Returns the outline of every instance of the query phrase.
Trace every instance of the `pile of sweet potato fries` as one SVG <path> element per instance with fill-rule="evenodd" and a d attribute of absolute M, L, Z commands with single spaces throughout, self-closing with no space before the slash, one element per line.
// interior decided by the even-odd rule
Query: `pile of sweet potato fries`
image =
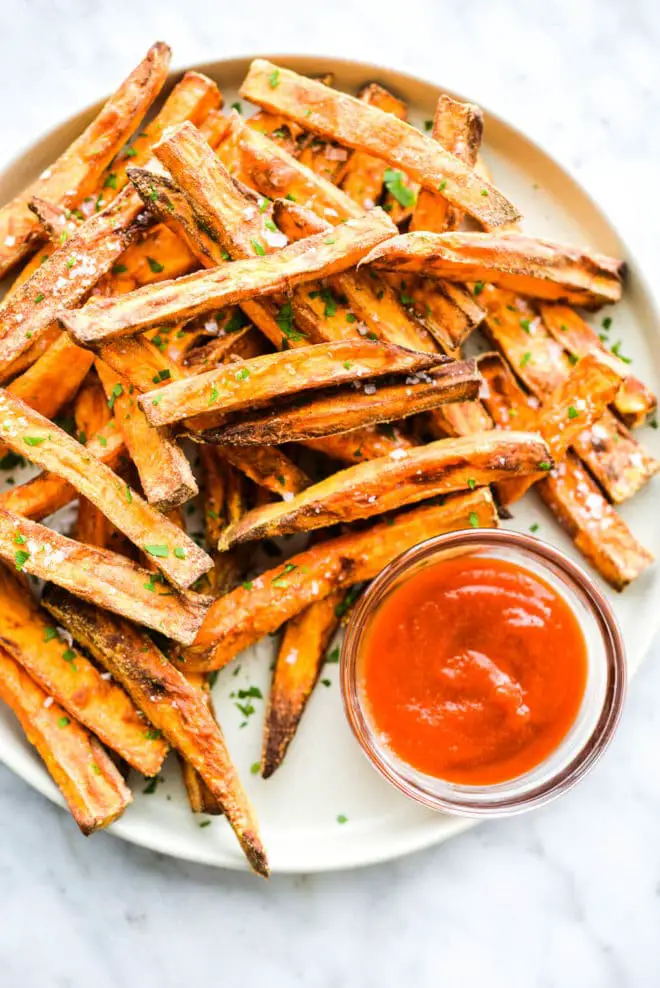
<path fill-rule="evenodd" d="M 573 307 L 592 310 L 620 299 L 622 265 L 618 260 L 517 232 L 518 211 L 492 182 L 479 153 L 483 126 L 480 108 L 441 97 L 425 133 L 406 123 L 406 104 L 374 82 L 354 97 L 261 59 L 253 62 L 242 86 L 243 104 L 225 115 L 215 82 L 188 71 L 143 123 L 167 79 L 169 48 L 156 43 L 71 147 L 0 213 L 0 275 L 18 272 L 0 308 L 0 455 L 25 458 L 43 472 L 0 495 L 0 696 L 11 706 L 86 834 L 115 821 L 131 801 L 124 766 L 155 778 L 170 748 L 177 752 L 193 812 L 224 813 L 254 870 L 269 873 L 255 817 L 215 719 L 208 678 L 261 638 L 283 629 L 266 716 L 261 771 L 266 778 L 280 766 L 323 665 L 326 649 L 358 589 L 404 549 L 447 530 L 498 525 L 498 513 L 533 487 L 597 573 L 620 591 L 653 561 L 614 509 L 648 482 L 659 466 L 630 431 L 652 416 L 657 400 Z M 206 548 L 186 533 L 183 506 L 194 499 L 204 513 Z M 73 501 L 79 506 L 73 529 L 67 537 L 42 522 Z M 479 326 L 494 348 L 477 359 L 463 359 L 462 346 Z M 254 548 L 265 542 L 279 558 L 271 569 L 255 569 Z M 313 532 L 304 550 L 287 557 L 286 535 Z"/>

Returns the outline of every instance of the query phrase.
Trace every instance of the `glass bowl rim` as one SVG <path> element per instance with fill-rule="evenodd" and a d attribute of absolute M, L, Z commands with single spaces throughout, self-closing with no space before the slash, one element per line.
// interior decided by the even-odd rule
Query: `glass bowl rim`
<path fill-rule="evenodd" d="M 470 529 L 451 532 L 432 537 L 405 550 L 382 569 L 360 598 L 348 622 L 340 658 L 340 680 L 343 705 L 350 727 L 364 754 L 378 772 L 397 789 L 413 800 L 432 809 L 459 816 L 486 817 L 513 815 L 545 804 L 572 788 L 587 774 L 611 742 L 620 720 L 626 691 L 627 667 L 623 636 L 611 605 L 603 592 L 581 566 L 553 545 L 528 534 L 502 529 Z M 569 762 L 527 792 L 506 796 L 500 783 L 496 800 L 471 801 L 468 794 L 478 789 L 482 794 L 492 787 L 473 787 L 447 783 L 438 778 L 438 784 L 451 785 L 456 798 L 440 795 L 408 777 L 384 758 L 361 703 L 357 681 L 358 648 L 361 635 L 382 591 L 419 562 L 448 549 L 464 547 L 513 549 L 533 557 L 545 567 L 557 571 L 590 609 L 601 637 L 608 681 L 601 709 L 592 731 Z M 509 781 L 512 787 L 524 779 L 524 775 Z M 405 769 L 406 763 L 395 754 L 397 764 Z"/>

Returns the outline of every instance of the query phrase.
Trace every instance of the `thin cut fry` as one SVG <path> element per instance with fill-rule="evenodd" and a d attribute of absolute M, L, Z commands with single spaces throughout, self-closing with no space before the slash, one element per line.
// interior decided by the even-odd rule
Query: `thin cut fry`
<path fill-rule="evenodd" d="M 548 508 L 573 541 L 576 547 L 610 585 L 620 592 L 653 562 L 653 557 L 634 537 L 621 517 L 606 500 L 577 457 L 571 451 L 535 488 Z M 494 419 L 500 428 L 530 428 L 536 418 L 537 411 L 531 407 L 530 400 L 519 387 L 511 371 L 499 354 L 486 354 L 479 358 L 479 366 L 487 385 L 485 400 Z"/>
<path fill-rule="evenodd" d="M 56 205 L 71 207 L 79 203 L 87 193 L 92 191 L 105 168 L 129 138 L 165 81 L 170 57 L 170 49 L 160 41 L 150 49 L 145 58 L 127 78 L 87 128 L 54 163 L 18 196 L 0 210 L 0 277 L 4 276 L 10 268 L 29 252 L 41 238 L 38 221 L 27 205 L 35 195 Z"/>
<path fill-rule="evenodd" d="M 96 368 L 109 401 L 113 401 L 113 412 L 131 457 L 138 471 L 142 488 L 147 501 L 160 511 L 167 512 L 185 503 L 199 492 L 188 460 L 168 429 L 151 426 L 137 403 L 137 394 L 131 394 L 133 389 L 127 380 L 114 372 L 103 360 L 97 359 Z"/>
<path fill-rule="evenodd" d="M 5 368 L 44 333 L 49 331 L 58 314 L 65 309 L 77 305 L 101 277 L 111 268 L 137 233 L 134 222 L 143 205 L 131 189 L 127 188 L 105 209 L 81 224 L 69 239 L 64 242 L 0 308 L 0 367 Z"/>
<path fill-rule="evenodd" d="M 36 684 L 27 673 L 5 650 L 0 648 L 0 697 L 11 709 L 18 719 L 27 738 L 41 756 L 49 773 L 61 791 L 75 821 L 84 835 L 88 835 L 111 824 L 122 814 L 132 797 L 119 771 L 99 741 L 74 719 L 67 717 L 63 709 Z"/>
<path fill-rule="evenodd" d="M 280 112 L 306 128 L 349 147 L 376 155 L 402 169 L 404 173 L 431 190 L 436 190 L 443 182 L 443 195 L 453 204 L 476 218 L 488 229 L 516 221 L 519 217 L 517 210 L 499 191 L 477 176 L 471 169 L 440 147 L 430 138 L 394 116 L 349 96 L 261 59 L 254 60 L 241 88 L 241 95 L 273 112 Z M 277 78 L 276 86 L 269 84 L 271 78 Z"/>
<path fill-rule="evenodd" d="M 250 589 L 242 586 L 216 601 L 210 609 L 193 646 L 180 653 L 187 669 L 206 671 L 223 667 L 242 650 L 294 617 L 310 605 L 336 591 L 374 577 L 385 565 L 402 552 L 421 541 L 446 532 L 466 527 L 497 527 L 498 520 L 495 506 L 487 487 L 470 493 L 450 498 L 442 505 L 423 506 L 360 531 L 355 531 L 315 545 L 252 581 Z"/>
<path fill-rule="evenodd" d="M 204 700 L 199 693 L 156 647 L 147 634 L 134 626 L 52 588 L 47 588 L 46 606 L 71 633 L 123 686 L 151 722 L 199 773 L 219 801 L 251 865 L 258 874 L 268 877 L 268 863 L 259 835 L 256 819 L 229 755 L 221 732 Z"/>
<path fill-rule="evenodd" d="M 617 356 L 609 351 L 600 337 L 574 310 L 566 306 L 542 304 L 540 310 L 544 326 L 559 344 L 575 357 L 583 357 L 590 352 L 607 353 L 620 369 L 623 382 L 614 403 L 616 410 L 629 428 L 641 426 L 657 407 L 657 398 L 645 384 L 631 374 L 629 366 Z"/>
<path fill-rule="evenodd" d="M 433 409 L 444 403 L 475 399 L 479 392 L 480 381 L 472 362 L 451 362 L 417 378 L 380 382 L 367 391 L 350 387 L 337 388 L 303 397 L 287 405 L 281 403 L 223 426 L 205 431 L 203 437 L 208 442 L 233 445 L 274 444 L 318 438 L 385 422 L 390 422 Z"/>
<path fill-rule="evenodd" d="M 394 237 L 373 249 L 362 263 L 400 272 L 418 273 L 460 282 L 487 282 L 526 295 L 593 308 L 620 300 L 622 263 L 613 258 L 550 241 L 530 238 L 517 233 L 492 234 L 484 233 L 447 233 L 439 234 L 415 232 Z"/>
<path fill-rule="evenodd" d="M 38 414 L 4 390 L 0 390 L 0 418 L 2 434 L 10 447 L 44 469 L 61 476 L 104 512 L 105 516 L 138 547 L 149 552 L 160 569 L 172 583 L 182 588 L 189 586 L 213 564 L 210 558 L 189 538 L 147 503 L 104 464 L 57 426 Z"/>
<path fill-rule="evenodd" d="M 103 679 L 96 667 L 77 650 L 60 637 L 23 583 L 3 566 L 0 570 L 0 635 L 2 646 L 67 712 L 99 737 L 102 742 L 115 751 L 138 771 L 151 775 L 158 773 L 167 752 L 166 744 L 150 737 L 147 724 L 142 720 L 130 699 L 116 683 Z"/>
<path fill-rule="evenodd" d="M 426 354 L 372 341 L 357 339 L 324 344 L 271 354 L 222 366 L 215 370 L 176 382 L 142 396 L 137 400 L 153 425 L 164 425 L 209 412 L 226 413 L 289 395 L 332 384 L 366 380 L 389 373 L 413 373 L 428 370 L 443 363 L 446 359 L 438 354 Z"/>
<path fill-rule="evenodd" d="M 343 592 L 337 592 L 313 604 L 287 624 L 279 649 L 274 671 L 265 718 L 261 762 L 261 775 L 268 779 L 281 764 L 298 727 L 307 704 L 322 669 L 328 644 L 339 624 L 336 608 L 343 601 Z"/>
<path fill-rule="evenodd" d="M 14 514 L 2 508 L 0 512 L 0 556 L 18 569 L 42 579 L 49 580 L 81 598 L 162 633 L 183 644 L 190 644 L 194 638 L 210 602 L 209 598 L 187 591 L 178 591 L 166 585 L 159 575 L 137 566 L 118 554 L 77 543 L 39 524 Z"/>
<path fill-rule="evenodd" d="M 441 440 L 347 468 L 312 486 L 289 501 L 271 504 L 248 512 L 241 521 L 225 530 L 218 548 L 226 549 L 237 543 L 302 531 L 307 531 L 371 516 L 431 497 L 487 484 L 514 476 L 547 472 L 551 468 L 552 460 L 548 445 L 538 434 L 513 432 L 503 435 L 492 430 L 475 436 Z"/>
<path fill-rule="evenodd" d="M 254 295 L 275 294 L 302 282 L 335 274 L 354 266 L 371 248 L 391 234 L 392 224 L 383 212 L 375 210 L 361 219 L 351 220 L 332 231 L 332 235 L 322 234 L 283 248 L 279 252 L 229 264 L 217 269 L 192 274 L 168 283 L 146 287 L 115 299 L 92 299 L 82 310 L 60 312 L 61 320 L 77 341 L 84 345 L 138 332 L 159 325 L 167 325 L 249 299 Z"/>

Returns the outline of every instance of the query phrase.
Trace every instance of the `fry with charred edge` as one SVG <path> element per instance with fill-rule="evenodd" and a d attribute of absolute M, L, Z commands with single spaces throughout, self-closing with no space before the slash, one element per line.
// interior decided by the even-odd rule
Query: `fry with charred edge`
<path fill-rule="evenodd" d="M 457 282 L 487 282 L 525 295 L 557 301 L 562 301 L 592 309 L 621 300 L 622 261 L 551 241 L 530 238 L 517 233 L 494 234 L 469 232 L 436 234 L 416 232 L 395 237 L 375 247 L 362 263 L 400 272 L 420 273 Z"/>
<path fill-rule="evenodd" d="M 65 506 L 78 497 L 76 489 L 70 484 L 58 476 L 44 472 L 23 484 L 0 492 L 0 506 L 18 515 L 39 521 Z M 99 435 L 91 439 L 87 445 L 87 453 L 111 467 L 116 466 L 125 450 L 123 439 L 111 422 Z"/>
<path fill-rule="evenodd" d="M 503 353 L 514 372 L 541 402 L 570 372 L 571 363 L 561 347 L 546 330 L 536 311 L 526 299 L 492 286 L 485 286 L 480 298 L 487 312 L 484 328 L 488 337 Z M 621 503 L 633 495 L 660 469 L 660 465 L 608 409 L 596 424 L 581 435 L 575 443 L 575 450 L 613 503 Z"/>
<path fill-rule="evenodd" d="M 147 728 L 130 699 L 118 685 L 102 678 L 97 668 L 77 650 L 61 639 L 26 587 L 2 565 L 0 571 L 0 640 L 4 649 L 68 712 L 137 770 L 148 775 L 157 774 L 167 753 L 167 745 L 150 737 Z"/>
<path fill-rule="evenodd" d="M 222 307 L 251 299 L 255 295 L 268 295 L 286 291 L 298 284 L 320 277 L 327 277 L 352 267 L 377 244 L 391 235 L 393 227 L 386 214 L 378 209 L 362 218 L 348 221 L 328 234 L 320 234 L 269 255 L 234 262 L 212 270 L 188 275 L 175 281 L 143 288 L 115 299 L 94 299 L 76 313 L 68 310 L 60 312 L 60 319 L 78 342 L 87 345 L 125 335 L 131 335 L 155 326 L 166 326 Z"/>
<path fill-rule="evenodd" d="M 135 219 L 142 207 L 141 201 L 128 187 L 103 211 L 92 216 L 71 235 L 0 308 L 0 368 L 4 368 L 47 332 L 60 312 L 78 304 L 102 276 L 109 271 L 136 234 Z"/>
<path fill-rule="evenodd" d="M 182 361 L 185 368 L 191 373 L 199 373 L 210 369 L 235 358 L 248 359 L 262 355 L 265 351 L 263 338 L 254 327 L 248 324 L 240 328 L 237 332 L 221 337 L 212 337 L 205 342 L 194 346 L 187 351 Z"/>
<path fill-rule="evenodd" d="M 271 504 L 249 511 L 241 521 L 225 530 L 217 548 L 222 550 L 242 542 L 296 532 L 307 531 L 374 515 L 431 497 L 484 485 L 514 476 L 547 472 L 553 466 L 548 444 L 538 434 L 517 432 L 502 434 L 492 431 L 458 439 L 445 439 L 349 467 L 310 487 L 289 501 Z"/>
<path fill-rule="evenodd" d="M 211 371 L 164 386 L 156 392 L 149 392 L 137 400 L 152 425 L 164 425 L 206 413 L 225 413 L 267 402 L 277 398 L 330 385 L 366 380 L 390 373 L 413 373 L 428 370 L 445 362 L 446 358 L 438 354 L 427 354 L 359 338 L 268 354 L 248 360 L 235 361 Z"/>
<path fill-rule="evenodd" d="M 99 741 L 74 719 L 67 718 L 63 709 L 36 684 L 27 673 L 4 649 L 0 648 L 0 697 L 15 714 L 28 740 L 41 756 L 49 773 L 60 790 L 76 823 L 84 835 L 88 835 L 111 824 L 122 814 L 132 797 L 119 771 Z"/>
<path fill-rule="evenodd" d="M 238 521 L 246 511 L 242 478 L 231 465 L 210 446 L 202 445 L 200 449 L 200 460 L 203 471 L 203 483 L 204 501 L 203 508 L 206 545 L 214 560 L 214 568 L 209 575 L 211 592 L 217 596 L 234 588 L 241 573 L 243 560 L 241 551 L 219 553 L 215 548 L 226 525 L 233 521 Z"/>
<path fill-rule="evenodd" d="M 438 100 L 430 137 L 446 150 L 471 168 L 475 167 L 483 132 L 483 114 L 480 108 L 474 104 L 457 102 L 443 93 Z M 449 204 L 438 190 L 421 189 L 411 217 L 409 230 L 414 231 L 447 232 L 457 229 L 463 217 L 462 212 Z"/>
<path fill-rule="evenodd" d="M 540 311 L 544 326 L 559 344 L 574 357 L 583 357 L 589 352 L 607 353 L 619 368 L 623 381 L 614 403 L 616 410 L 629 428 L 641 426 L 657 407 L 657 398 L 644 383 L 631 374 L 628 364 L 623 360 L 608 350 L 599 334 L 594 330 L 572 309 L 566 306 L 559 305 L 541 304 Z"/>
<path fill-rule="evenodd" d="M 337 592 L 311 605 L 287 624 L 279 648 L 272 681 L 264 723 L 261 763 L 262 778 L 269 778 L 281 764 L 298 727 L 308 701 L 319 677 L 325 658 L 326 649 L 339 624 L 336 608 L 342 602 L 343 592 Z"/>
<path fill-rule="evenodd" d="M 202 573 L 211 568 L 212 561 L 194 542 L 133 491 L 107 466 L 92 456 L 89 451 L 57 426 L 34 411 L 4 390 L 0 388 L 0 432 L 10 447 L 44 469 L 56 474 L 66 480 L 104 512 L 107 518 L 137 546 L 151 555 L 160 569 L 172 583 L 181 588 L 189 587 Z"/>
<path fill-rule="evenodd" d="M 192 643 L 211 599 L 195 593 L 169 588 L 159 575 L 138 566 L 116 553 L 80 544 L 54 531 L 1 508 L 0 513 L 0 556 L 19 570 L 55 583 L 81 598 L 164 634 L 185 645 Z"/>
<path fill-rule="evenodd" d="M 620 592 L 653 562 L 653 557 L 634 537 L 621 517 L 606 500 L 577 457 L 571 451 L 535 488 L 548 508 L 585 558 L 607 582 Z M 479 359 L 479 367 L 487 385 L 486 403 L 499 428 L 530 427 L 538 414 L 518 385 L 511 371 L 499 354 L 484 354 Z"/>
<path fill-rule="evenodd" d="M 76 599 L 50 586 L 45 595 L 45 603 L 49 610 L 71 633 L 123 686 L 154 726 L 199 773 L 219 801 L 253 869 L 264 877 L 268 877 L 268 863 L 259 835 L 256 819 L 229 755 L 221 731 L 200 694 L 157 648 L 145 632 L 88 604 L 81 605 Z"/>
<path fill-rule="evenodd" d="M 122 84 L 87 128 L 54 163 L 18 196 L 0 210 L 0 279 L 18 261 L 27 254 L 40 238 L 39 222 L 28 208 L 29 201 L 36 195 L 54 204 L 71 207 L 80 202 L 96 185 L 103 171 L 133 132 L 165 81 L 169 64 L 170 50 L 165 44 L 159 42 L 150 49 L 145 58 Z"/>
<path fill-rule="evenodd" d="M 488 489 L 484 488 L 470 493 L 450 498 L 441 506 L 423 506 L 406 513 L 401 513 L 386 521 L 314 545 L 252 581 L 250 589 L 242 586 L 216 601 L 209 610 L 193 646 L 183 651 L 180 657 L 187 669 L 210 670 L 223 667 L 238 653 L 293 618 L 308 606 L 336 591 L 373 578 L 388 563 L 402 552 L 421 541 L 446 532 L 468 527 L 498 527 L 497 511 Z"/>
<path fill-rule="evenodd" d="M 311 484 L 307 474 L 279 449 L 268 446 L 256 446 L 247 448 L 222 447 L 221 456 L 261 487 L 271 491 L 282 497 L 289 497 L 303 490 Z"/>
<path fill-rule="evenodd" d="M 317 438 L 360 428 L 364 426 L 394 421 L 435 408 L 442 403 L 475 399 L 479 393 L 480 381 L 473 362 L 452 362 L 424 374 L 419 378 L 396 379 L 375 385 L 367 390 L 344 387 L 314 393 L 287 405 L 280 403 L 226 425 L 203 432 L 203 438 L 208 442 L 233 445 L 276 444 Z"/>
<path fill-rule="evenodd" d="M 194 814 L 223 815 L 223 809 L 219 802 L 199 774 L 187 760 L 178 755 L 182 777 L 186 790 L 191 810 Z M 217 721 L 214 710 L 208 678 L 204 674 L 190 673 L 185 678 L 189 683 L 200 695 L 203 701 L 208 707 L 213 719 Z"/>
<path fill-rule="evenodd" d="M 131 457 L 137 469 L 144 494 L 148 502 L 160 511 L 167 512 L 185 503 L 199 492 L 188 460 L 168 429 L 155 427 L 149 424 L 142 410 L 137 404 L 137 394 L 131 394 L 132 388 L 127 380 L 114 372 L 103 360 L 97 359 L 96 367 L 108 400 L 113 402 L 113 413 L 117 425 L 120 429 Z"/>
<path fill-rule="evenodd" d="M 566 379 L 545 400 L 536 418 L 534 428 L 545 438 L 555 463 L 559 462 L 585 429 L 592 427 L 615 397 L 621 384 L 621 377 L 616 368 L 593 352 L 580 360 Z M 519 500 L 535 481 L 533 476 L 501 481 L 496 488 L 501 503 L 507 505 Z"/>
<path fill-rule="evenodd" d="M 322 453 L 341 463 L 351 464 L 391 454 L 395 449 L 409 449 L 416 445 L 410 438 L 402 433 L 395 425 L 382 427 L 364 427 L 350 432 L 333 435 L 314 440 L 305 440 L 303 445 Z"/>
<path fill-rule="evenodd" d="M 488 229 L 516 221 L 521 216 L 515 208 L 499 191 L 477 176 L 473 171 L 427 136 L 389 113 L 261 59 L 254 60 L 240 90 L 242 96 L 272 111 L 281 113 L 308 129 L 349 147 L 371 153 L 402 169 L 404 173 L 428 189 L 435 190 L 444 182 L 443 194 L 448 201 L 477 219 Z M 277 77 L 278 85 L 270 86 L 269 78 Z"/>

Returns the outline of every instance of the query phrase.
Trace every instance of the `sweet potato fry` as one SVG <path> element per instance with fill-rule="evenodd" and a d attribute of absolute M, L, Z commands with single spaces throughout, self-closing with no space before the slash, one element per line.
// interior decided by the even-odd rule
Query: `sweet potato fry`
<path fill-rule="evenodd" d="M 178 380 L 185 375 L 180 366 L 164 352 L 145 337 L 125 337 L 100 348 L 99 354 L 103 361 L 119 375 L 127 379 L 134 389 L 140 392 L 145 392 L 153 389 L 154 385 L 167 381 Z"/>
<path fill-rule="evenodd" d="M 160 632 L 186 645 L 192 642 L 210 602 L 209 597 L 168 587 L 158 575 L 137 566 L 118 554 L 77 543 L 37 523 L 14 514 L 2 508 L 0 512 L 0 556 L 18 569 L 42 579 L 50 580 L 79 597 Z"/>
<path fill-rule="evenodd" d="M 66 480 L 104 512 L 107 518 L 137 546 L 148 551 L 167 578 L 178 587 L 189 587 L 201 574 L 211 567 L 211 560 L 195 543 L 134 492 L 108 467 L 97 459 L 84 447 L 58 427 L 9 394 L 6 390 L 0 390 L 0 415 L 3 436 L 13 450 L 29 457 L 31 461 Z"/>
<path fill-rule="evenodd" d="M 16 716 L 29 742 L 34 746 L 65 799 L 73 817 L 83 834 L 88 835 L 111 824 L 120 816 L 131 801 L 131 795 L 119 771 L 98 740 L 74 719 L 67 717 L 64 711 L 28 674 L 4 649 L 0 648 L 0 697 L 11 709 Z"/>
<path fill-rule="evenodd" d="M 388 455 L 398 449 L 409 449 L 416 445 L 413 441 L 394 426 L 387 426 L 383 428 L 373 427 L 363 428 L 314 440 L 305 440 L 304 445 L 312 449 L 323 453 L 341 463 L 351 464 Z"/>
<path fill-rule="evenodd" d="M 265 351 L 263 336 L 257 332 L 254 326 L 247 324 L 234 332 L 217 337 L 212 337 L 205 343 L 192 347 L 185 355 L 182 362 L 185 368 L 191 373 L 200 373 L 218 366 L 222 363 L 236 358 L 247 359 L 262 355 Z"/>
<path fill-rule="evenodd" d="M 431 137 L 442 147 L 471 168 L 475 166 L 481 142 L 483 130 L 483 115 L 481 109 L 474 104 L 458 102 L 443 94 L 439 97 L 432 128 Z M 419 194 L 411 217 L 409 230 L 414 231 L 445 232 L 457 229 L 463 217 L 462 211 L 455 208 L 436 190 L 422 189 Z"/>
<path fill-rule="evenodd" d="M 202 445 L 200 449 L 200 460 L 203 468 L 204 514 L 206 545 L 214 561 L 214 567 L 209 575 L 210 585 L 209 592 L 219 595 L 233 589 L 237 582 L 243 566 L 243 556 L 240 550 L 219 553 L 216 548 L 222 532 L 227 524 L 240 519 L 246 510 L 242 477 L 213 447 Z"/>
<path fill-rule="evenodd" d="M 431 497 L 485 485 L 499 480 L 526 474 L 545 474 L 551 467 L 552 461 L 548 446 L 539 434 L 513 432 L 501 434 L 492 430 L 475 436 L 442 440 L 347 468 L 310 487 L 289 501 L 271 504 L 248 512 L 240 522 L 224 530 L 218 549 L 227 549 L 238 543 L 296 532 L 313 530 L 337 523 L 368 517 Z"/>
<path fill-rule="evenodd" d="M 380 158 L 363 151 L 355 151 L 348 162 L 341 183 L 341 188 L 363 210 L 370 210 L 379 202 L 382 192 L 387 163 Z M 387 90 L 374 82 L 362 88 L 358 95 L 360 101 L 376 106 L 385 112 L 392 113 L 401 120 L 405 120 L 407 116 L 407 108 L 405 103 L 395 97 Z M 399 221 L 390 213 L 395 223 Z"/>
<path fill-rule="evenodd" d="M 268 874 L 268 863 L 258 832 L 256 819 L 229 755 L 221 732 L 204 700 L 199 693 L 157 648 L 146 633 L 132 625 L 87 604 L 83 604 L 62 591 L 49 586 L 45 596 L 46 607 L 71 633 L 123 686 L 154 726 L 199 773 L 221 804 L 251 866 L 266 878 Z"/>
<path fill-rule="evenodd" d="M 617 590 L 621 591 L 653 562 L 653 557 L 634 537 L 623 520 L 606 500 L 577 457 L 571 451 L 535 488 L 543 501 L 586 559 L 607 582 Z M 529 397 L 520 389 L 511 371 L 499 354 L 486 354 L 479 358 L 479 367 L 486 383 L 486 395 L 484 399 L 492 416 L 500 428 L 530 428 L 539 413 L 531 406 Z"/>
<path fill-rule="evenodd" d="M 493 234 L 471 232 L 437 234 L 417 232 L 401 235 L 375 247 L 362 263 L 400 272 L 418 273 L 460 282 L 487 282 L 529 296 L 570 303 L 593 309 L 605 304 L 620 301 L 622 263 L 613 258 L 550 241 L 530 238 L 517 233 Z"/>
<path fill-rule="evenodd" d="M 164 425 L 208 412 L 225 413 L 267 402 L 280 397 L 334 384 L 368 380 L 389 373 L 412 373 L 428 370 L 443 363 L 447 359 L 438 354 L 426 354 L 372 341 L 357 339 L 324 344 L 268 354 L 250 360 L 234 362 L 203 374 L 164 386 L 157 393 L 149 392 L 137 399 L 152 425 Z"/>
<path fill-rule="evenodd" d="M 280 450 L 274 446 L 258 446 L 239 448 L 226 446 L 222 448 L 222 457 L 261 487 L 271 491 L 282 497 L 290 497 L 309 486 L 310 481 L 305 472 Z"/>
<path fill-rule="evenodd" d="M 427 188 L 434 190 L 443 182 L 443 194 L 448 201 L 476 218 L 488 229 L 516 221 L 520 217 L 514 206 L 496 189 L 477 176 L 471 169 L 440 147 L 430 138 L 392 115 L 351 97 L 261 59 L 253 61 L 241 88 L 241 96 L 273 112 L 282 113 L 307 129 L 352 148 L 368 152 L 384 159 Z M 271 78 L 276 78 L 277 85 L 270 85 Z"/>
<path fill-rule="evenodd" d="M 23 484 L 6 490 L 0 493 L 0 507 L 36 521 L 40 521 L 71 502 L 78 497 L 78 493 L 74 487 L 65 480 L 46 471 Z M 87 445 L 87 453 L 111 467 L 115 467 L 125 452 L 124 440 L 112 422 L 99 435 L 91 439 Z"/>
<path fill-rule="evenodd" d="M 534 427 L 547 442 L 554 462 L 558 463 L 566 454 L 570 446 L 577 441 L 584 430 L 592 427 L 615 397 L 621 384 L 621 378 L 617 369 L 594 352 L 580 360 L 566 379 L 547 397 L 537 415 Z M 501 503 L 508 505 L 521 498 L 534 482 L 532 477 L 522 477 L 500 482 L 496 488 Z"/>
<path fill-rule="evenodd" d="M 149 424 L 142 410 L 137 403 L 137 396 L 127 379 L 118 374 L 101 359 L 97 359 L 96 368 L 109 402 L 113 402 L 113 411 L 117 425 L 122 433 L 127 448 L 138 471 L 142 488 L 147 501 L 160 511 L 167 512 L 188 501 L 199 492 L 189 462 L 167 427 L 155 427 Z"/>
<path fill-rule="evenodd" d="M 179 761 L 183 780 L 192 812 L 197 814 L 216 815 L 222 815 L 223 811 L 219 802 L 199 774 L 188 761 L 179 755 Z M 196 673 L 189 673 L 185 678 L 189 683 L 200 695 L 203 701 L 207 706 L 213 719 L 217 721 L 214 710 L 208 678 L 202 674 Z"/>
<path fill-rule="evenodd" d="M 485 488 L 450 498 L 442 505 L 423 506 L 358 531 L 354 531 L 315 545 L 252 581 L 250 589 L 242 586 L 216 601 L 209 610 L 193 646 L 180 653 L 186 669 L 207 670 L 223 667 L 242 650 L 294 617 L 314 602 L 323 599 L 335 591 L 372 578 L 389 562 L 402 552 L 424 539 L 465 527 L 498 527 L 497 513 L 489 490 Z"/>
<path fill-rule="evenodd" d="M 261 775 L 268 779 L 281 764 L 297 729 L 309 699 L 322 669 L 328 644 L 339 624 L 336 608 L 343 600 L 343 592 L 337 592 L 311 605 L 287 624 L 278 652 L 265 716 L 261 763 Z"/>
<path fill-rule="evenodd" d="M 488 314 L 484 327 L 488 336 L 503 353 L 514 372 L 541 402 L 570 372 L 571 363 L 558 343 L 549 335 L 537 313 L 526 300 L 506 291 L 486 286 L 480 298 Z M 649 453 L 610 412 L 606 411 L 597 424 L 583 433 L 575 443 L 575 450 L 613 503 L 621 503 L 633 495 L 660 469 L 660 465 Z"/>
<path fill-rule="evenodd" d="M 331 236 L 323 234 L 286 247 L 274 254 L 235 262 L 213 270 L 195 273 L 162 285 L 149 286 L 115 299 L 95 299 L 78 311 L 62 311 L 59 317 L 76 340 L 85 345 L 135 333 L 159 325 L 169 325 L 224 306 L 248 300 L 254 295 L 275 294 L 305 281 L 334 274 L 352 267 L 376 244 L 391 234 L 392 226 L 385 213 L 374 211 L 362 219 L 349 221 L 334 230 Z"/>
<path fill-rule="evenodd" d="M 610 353 L 600 336 L 570 307 L 559 305 L 543 304 L 539 310 L 545 327 L 557 342 L 575 358 L 583 357 L 588 353 Z M 629 428 L 643 425 L 649 415 L 653 413 L 657 406 L 657 398 L 642 381 L 633 376 L 628 365 L 612 352 L 611 358 L 619 366 L 623 382 L 614 402 L 614 407 Z"/>
<path fill-rule="evenodd" d="M 96 667 L 77 650 L 61 639 L 26 587 L 2 565 L 0 571 L 0 640 L 4 649 L 72 716 L 94 733 L 104 743 L 140 772 L 150 775 L 157 774 L 167 752 L 167 745 L 151 738 L 145 724 L 129 698 L 116 683 L 102 678 Z"/>
<path fill-rule="evenodd" d="M 104 273 L 108 272 L 136 234 L 134 220 L 142 208 L 141 201 L 130 189 L 126 189 L 108 207 L 85 222 L 51 255 L 0 309 L 0 367 L 6 367 L 45 332 L 49 331 L 58 313 L 67 308 L 77 305 Z"/>
<path fill-rule="evenodd" d="M 318 438 L 378 423 L 389 422 L 432 409 L 443 403 L 477 398 L 481 381 L 472 363 L 450 362 L 418 378 L 395 379 L 374 385 L 368 391 L 346 387 L 317 392 L 288 404 L 278 403 L 254 414 L 205 432 L 204 439 L 209 442 L 229 445 L 274 444 Z"/>
<path fill-rule="evenodd" d="M 97 285 L 96 294 L 104 296 L 113 296 L 127 294 L 141 287 L 181 277 L 195 271 L 199 266 L 196 258 L 187 244 L 176 231 L 160 223 L 145 231 L 137 241 L 127 248 L 108 274 Z"/>
<path fill-rule="evenodd" d="M 87 128 L 53 164 L 43 172 L 40 177 L 0 210 L 0 277 L 4 276 L 10 268 L 29 252 L 41 238 L 38 221 L 27 205 L 35 195 L 54 204 L 69 207 L 77 205 L 96 185 L 103 171 L 131 135 L 166 80 L 171 49 L 159 42 L 150 49 L 145 58 L 127 78 Z"/>

